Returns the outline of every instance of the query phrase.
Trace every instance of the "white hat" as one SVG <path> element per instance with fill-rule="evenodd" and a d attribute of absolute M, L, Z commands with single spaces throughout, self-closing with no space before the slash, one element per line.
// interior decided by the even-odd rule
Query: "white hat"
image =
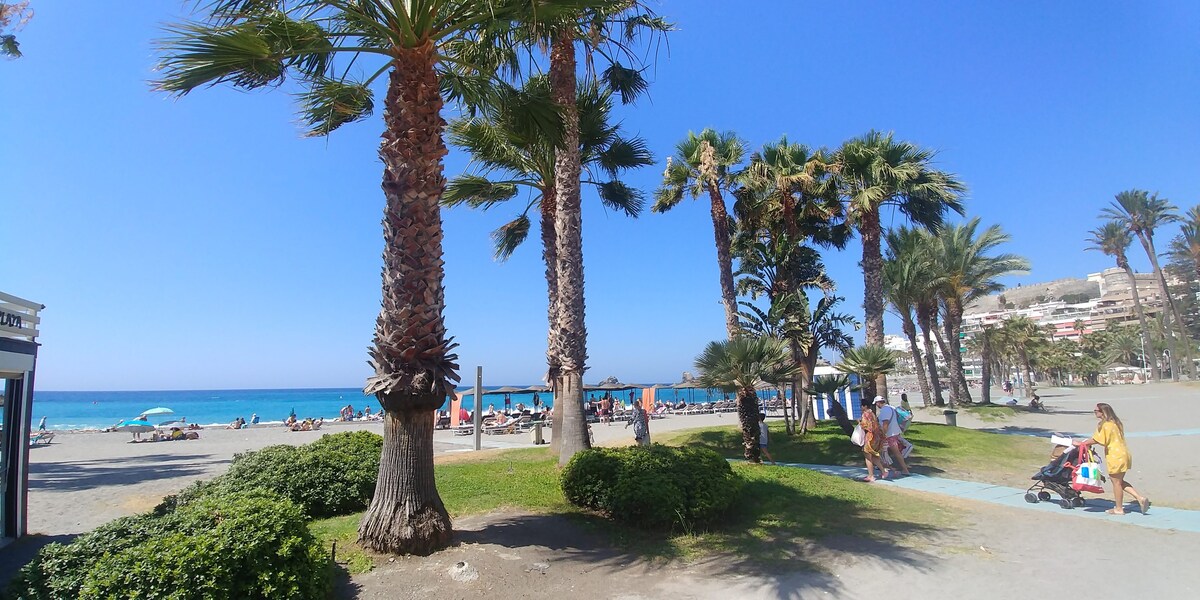
<path fill-rule="evenodd" d="M 874 403 L 887 403 L 887 401 L 884 397 L 876 395 L 874 399 Z"/>

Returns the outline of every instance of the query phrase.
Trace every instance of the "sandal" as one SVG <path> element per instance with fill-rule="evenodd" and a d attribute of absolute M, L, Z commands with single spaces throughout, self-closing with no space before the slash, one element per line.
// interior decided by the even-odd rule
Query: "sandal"
<path fill-rule="evenodd" d="M 1105 511 L 1106 514 L 1117 515 L 1122 515 L 1127 514 L 1122 510 L 1118 512 L 1115 508 L 1113 509 L 1109 509 Z"/>
<path fill-rule="evenodd" d="M 1149 509 L 1151 505 L 1151 501 L 1147 498 L 1140 499 L 1138 502 L 1140 509 L 1141 514 L 1147 514 Z"/>

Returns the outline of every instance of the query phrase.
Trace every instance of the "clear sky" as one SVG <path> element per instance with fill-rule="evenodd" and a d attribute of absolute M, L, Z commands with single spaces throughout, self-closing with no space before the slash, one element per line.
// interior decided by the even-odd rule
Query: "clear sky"
<path fill-rule="evenodd" d="M 122 4 L 34 0 L 35 17 L 19 35 L 25 58 L 0 63 L 0 206 L 6 223 L 0 239 L 0 290 L 45 304 L 37 388 L 54 390 L 360 387 L 379 303 L 382 197 L 377 146 L 382 117 L 345 127 L 327 139 L 301 139 L 288 88 L 249 94 L 216 87 L 176 100 L 149 90 L 160 24 L 180 17 L 183 2 L 140 0 Z M 1136 187 L 1156 191 L 1185 208 L 1200 202 L 1200 2 L 858 2 L 662 0 L 656 10 L 679 25 L 654 69 L 650 98 L 620 111 L 626 127 L 646 138 L 659 163 L 626 180 L 651 195 L 675 143 L 689 131 L 709 126 L 735 130 L 756 147 L 783 134 L 812 146 L 835 146 L 874 127 L 938 150 L 938 166 L 959 175 L 970 187 L 968 214 L 1002 225 L 1014 238 L 1008 250 L 1028 256 L 1034 270 L 1009 284 L 1084 275 L 1111 266 L 1110 258 L 1083 249 L 1098 212 L 1117 192 Z M 646 214 L 636 221 L 605 212 L 591 195 L 585 197 L 584 230 L 590 383 L 612 374 L 627 382 L 676 382 L 705 344 L 724 335 L 709 214 L 705 203 L 688 201 L 666 215 Z M 504 206 L 487 213 L 458 209 L 444 213 L 448 328 L 458 342 L 464 382 L 483 364 L 487 385 L 536 383 L 544 374 L 545 286 L 536 232 L 508 263 L 494 262 L 487 233 L 516 214 Z M 825 255 L 848 309 L 861 315 L 860 247 L 854 241 L 845 252 Z M 447 176 L 462 172 L 467 160 L 455 151 L 447 159 Z M 1130 254 L 1139 271 L 1149 263 L 1136 247 Z"/>

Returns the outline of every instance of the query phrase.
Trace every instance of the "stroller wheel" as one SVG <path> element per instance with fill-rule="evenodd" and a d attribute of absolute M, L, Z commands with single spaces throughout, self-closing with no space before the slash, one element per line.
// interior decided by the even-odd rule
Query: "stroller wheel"
<path fill-rule="evenodd" d="M 1037 496 L 1039 500 L 1044 501 L 1051 501 L 1051 494 L 1047 491 L 1042 491 L 1038 492 Z"/>
<path fill-rule="evenodd" d="M 1039 495 L 1036 495 L 1031 492 L 1025 494 L 1024 498 L 1026 502 L 1031 503 L 1039 503 Z"/>
<path fill-rule="evenodd" d="M 1081 496 L 1077 496 L 1071 500 L 1074 507 L 1081 507 L 1085 504 L 1084 500 Z"/>
<path fill-rule="evenodd" d="M 1073 509 L 1074 507 L 1072 500 L 1063 498 L 1060 502 L 1060 506 L 1064 509 Z"/>

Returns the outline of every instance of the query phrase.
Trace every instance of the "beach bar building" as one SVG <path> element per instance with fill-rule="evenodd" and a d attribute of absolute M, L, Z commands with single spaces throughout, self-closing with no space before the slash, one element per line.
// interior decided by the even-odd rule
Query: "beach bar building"
<path fill-rule="evenodd" d="M 32 408 L 39 318 L 38 313 L 45 306 L 0 292 L 0 376 L 4 381 L 3 395 L 0 399 L 0 504 L 0 545 L 6 540 L 23 536 L 27 530 L 28 457 L 30 444 Z"/>

